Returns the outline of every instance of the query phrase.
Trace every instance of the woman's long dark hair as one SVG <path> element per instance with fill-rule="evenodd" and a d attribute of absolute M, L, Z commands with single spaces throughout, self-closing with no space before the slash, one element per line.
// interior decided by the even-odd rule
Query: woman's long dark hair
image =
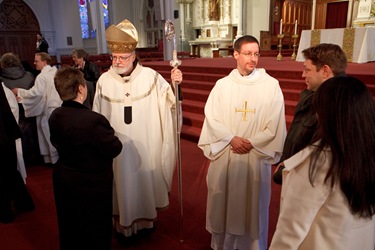
<path fill-rule="evenodd" d="M 341 189 L 346 197 L 352 214 L 364 218 L 371 218 L 375 213 L 375 108 L 374 101 L 370 92 L 363 82 L 355 78 L 346 76 L 338 76 L 328 80 L 321 85 L 315 94 L 313 103 L 319 122 L 319 128 L 318 135 L 315 139 L 320 139 L 320 141 L 313 151 L 309 174 L 310 182 L 313 184 L 315 174 L 319 169 L 319 159 L 324 153 L 324 148 L 330 148 L 332 155 L 332 163 L 326 175 L 325 181 L 331 180 L 331 187 L 333 187 L 336 183 L 340 185 Z"/>

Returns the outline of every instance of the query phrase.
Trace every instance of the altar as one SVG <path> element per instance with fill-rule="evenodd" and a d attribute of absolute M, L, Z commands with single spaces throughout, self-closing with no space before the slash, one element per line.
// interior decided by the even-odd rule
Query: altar
<path fill-rule="evenodd" d="M 197 39 L 189 41 L 190 49 L 190 56 L 194 57 L 213 58 L 215 53 L 219 53 L 219 48 L 228 48 L 232 46 L 232 42 L 234 42 L 230 39 L 223 39 L 217 38 L 219 39 L 211 38 L 204 38 L 202 39 Z"/>
<path fill-rule="evenodd" d="M 321 43 L 331 43 L 339 45 L 343 50 L 348 58 L 348 62 L 364 63 L 372 61 L 375 61 L 375 27 L 360 27 L 358 28 L 342 28 L 332 29 L 310 30 L 303 30 L 301 34 L 297 56 L 295 61 L 304 61 L 304 58 L 302 52 L 305 49 L 317 45 Z"/>

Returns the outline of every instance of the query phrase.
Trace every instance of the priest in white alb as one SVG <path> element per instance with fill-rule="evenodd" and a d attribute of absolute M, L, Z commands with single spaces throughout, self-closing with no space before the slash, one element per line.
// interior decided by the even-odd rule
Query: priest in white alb
<path fill-rule="evenodd" d="M 57 71 L 56 67 L 50 65 L 52 61 L 50 55 L 44 52 L 40 52 L 35 54 L 34 62 L 36 69 L 41 71 L 36 78 L 34 86 L 30 89 L 14 88 L 12 89 L 13 93 L 17 96 L 17 100 L 22 103 L 26 117 L 31 117 L 36 116 L 36 122 L 40 152 L 45 163 L 50 164 L 55 164 L 58 159 L 58 155 L 57 151 L 50 141 L 50 134 L 48 120 L 51 114 L 56 108 L 61 106 L 62 101 L 55 88 L 54 81 L 54 77 Z"/>
<path fill-rule="evenodd" d="M 157 72 L 150 68 L 143 67 L 136 58 L 135 51 L 138 41 L 138 32 L 130 21 L 125 20 L 117 25 L 111 25 L 106 31 L 106 39 L 112 54 L 112 65 L 108 71 L 102 74 L 98 81 L 93 106 L 93 110 L 102 114 L 108 119 L 117 136 L 123 144 L 122 152 L 113 160 L 114 182 L 113 210 L 115 227 L 118 232 L 128 237 L 143 229 L 151 229 L 157 217 L 157 209 L 167 208 L 169 204 L 168 193 L 171 189 L 173 172 L 176 165 L 175 140 L 176 134 L 174 130 L 173 115 L 175 107 L 175 97 L 171 85 Z M 171 76 L 172 82 L 182 82 L 182 74 L 180 70 L 172 69 Z"/>
<path fill-rule="evenodd" d="M 211 243 L 211 249 L 243 249 L 250 250 L 259 249 L 263 250 L 267 249 L 268 228 L 268 214 L 271 192 L 271 165 L 279 161 L 286 133 L 283 95 L 277 80 L 267 74 L 263 68 L 256 68 L 259 57 L 259 42 L 252 36 L 242 36 L 234 42 L 234 57 L 237 61 L 237 67 L 227 76 L 217 81 L 208 98 L 205 108 L 205 119 L 198 145 L 210 161 L 207 177 L 208 192 L 206 222 L 206 229 L 212 234 Z"/>

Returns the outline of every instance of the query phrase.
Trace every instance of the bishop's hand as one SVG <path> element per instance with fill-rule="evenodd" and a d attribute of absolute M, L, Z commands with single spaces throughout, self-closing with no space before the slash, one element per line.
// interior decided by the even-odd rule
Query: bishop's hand
<path fill-rule="evenodd" d="M 171 71 L 171 79 L 173 84 L 177 83 L 180 84 L 181 84 L 181 83 L 183 79 L 182 71 L 177 68 L 173 68 Z"/>

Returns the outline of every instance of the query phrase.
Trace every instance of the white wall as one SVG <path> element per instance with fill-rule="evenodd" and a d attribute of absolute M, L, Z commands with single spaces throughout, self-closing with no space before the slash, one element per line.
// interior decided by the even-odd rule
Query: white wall
<path fill-rule="evenodd" d="M 52 19 L 55 24 L 56 38 L 56 46 L 58 50 L 62 52 L 67 49 L 70 49 L 69 54 L 72 49 L 83 46 L 82 34 L 80 24 L 79 12 L 78 7 L 78 0 L 54 0 L 53 3 L 53 8 L 51 12 L 53 13 L 53 19 Z M 68 45 L 67 41 L 67 37 L 72 37 L 72 45 Z"/>
<path fill-rule="evenodd" d="M 134 0 L 117 0 L 112 0 L 110 4 L 111 9 L 112 13 L 110 14 L 111 16 L 111 23 L 116 24 L 120 22 L 125 19 L 127 19 L 133 23 L 136 12 L 135 14 Z M 140 4 L 144 1 L 142 0 L 135 0 L 137 2 Z"/>
<path fill-rule="evenodd" d="M 49 52 L 53 55 L 70 54 L 71 50 L 77 47 L 83 47 L 83 42 L 81 36 L 81 31 L 79 18 L 78 1 L 76 0 L 24 0 L 25 3 L 32 9 L 38 20 L 41 32 L 48 42 L 50 47 Z M 67 37 L 72 37 L 72 45 L 67 45 Z"/>
<path fill-rule="evenodd" d="M 260 30 L 269 31 L 270 4 L 270 0 L 247 0 L 246 3 L 247 3 L 246 10 L 244 17 L 244 35 L 251 35 L 255 37 L 260 41 Z"/>

